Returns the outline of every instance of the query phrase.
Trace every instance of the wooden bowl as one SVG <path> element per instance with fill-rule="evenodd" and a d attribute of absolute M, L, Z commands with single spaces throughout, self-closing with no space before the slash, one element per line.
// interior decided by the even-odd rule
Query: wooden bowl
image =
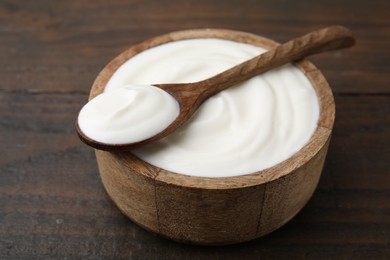
<path fill-rule="evenodd" d="M 332 93 L 323 75 L 313 64 L 304 60 L 295 64 L 303 71 L 313 84 L 318 96 L 320 105 L 320 114 L 318 126 L 310 140 L 303 148 L 288 159 L 270 168 L 250 174 L 233 177 L 215 178 L 195 177 L 178 174 L 148 164 L 130 153 L 115 153 L 96 150 L 96 155 L 101 177 L 108 194 L 124 214 L 144 228 L 174 240 L 195 244 L 215 245 L 239 243 L 260 237 L 282 226 L 301 210 L 312 195 L 318 183 L 327 151 L 335 116 L 335 108 Z M 107 65 L 98 76 L 91 89 L 90 99 L 102 92 L 107 82 L 120 65 L 138 53 L 161 44 L 178 40 L 198 38 L 219 38 L 242 42 L 267 48 L 275 47 L 278 43 L 263 37 L 238 31 L 206 29 L 175 32 L 154 38 L 132 47 L 118 56 Z"/>

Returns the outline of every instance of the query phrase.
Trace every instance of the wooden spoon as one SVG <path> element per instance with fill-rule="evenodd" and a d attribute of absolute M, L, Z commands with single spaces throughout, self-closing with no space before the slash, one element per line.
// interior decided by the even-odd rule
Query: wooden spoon
<path fill-rule="evenodd" d="M 333 26 L 315 31 L 287 42 L 275 48 L 244 62 L 210 78 L 194 83 L 160 84 L 154 85 L 164 90 L 173 96 L 179 102 L 180 112 L 177 118 L 163 131 L 145 140 L 133 143 L 121 144 L 108 144 L 96 141 L 85 135 L 80 129 L 76 119 L 76 127 L 78 135 L 83 142 L 97 149 L 109 151 L 127 151 L 158 140 L 170 134 L 186 122 L 206 99 L 216 94 L 225 89 L 249 79 L 257 75 L 285 64 L 291 62 L 299 60 L 313 54 L 349 47 L 355 45 L 355 38 L 350 30 L 341 26 Z"/>

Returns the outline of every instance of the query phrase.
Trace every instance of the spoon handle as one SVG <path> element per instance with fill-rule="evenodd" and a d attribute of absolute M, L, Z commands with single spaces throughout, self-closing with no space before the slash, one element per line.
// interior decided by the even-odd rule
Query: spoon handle
<path fill-rule="evenodd" d="M 202 88 L 202 98 L 203 100 L 219 92 L 236 84 L 240 83 L 257 75 L 290 62 L 298 60 L 313 54 L 333 50 L 335 50 L 352 46 L 355 42 L 355 38 L 350 30 L 341 26 L 333 26 L 312 32 L 284 43 L 275 48 L 255 57 L 232 68 L 203 81 L 197 82 Z"/>

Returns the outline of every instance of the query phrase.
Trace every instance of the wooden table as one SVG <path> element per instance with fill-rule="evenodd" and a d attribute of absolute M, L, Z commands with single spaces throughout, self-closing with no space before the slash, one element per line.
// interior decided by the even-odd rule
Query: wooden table
<path fill-rule="evenodd" d="M 48 0 L 18 1 L 0 1 L 0 259 L 58 258 L 63 259 L 119 259 L 123 258 L 146 259 L 170 259 L 205 258 L 216 259 L 243 258 L 358 259 L 390 259 L 390 80 L 390 2 L 377 0 L 266 1 L 213 0 L 167 1 L 163 0 L 125 1 L 52 1 Z M 213 27 L 248 31 L 282 41 L 331 24 L 340 24 L 351 28 L 356 34 L 358 45 L 353 49 L 319 55 L 310 59 L 323 71 L 334 91 L 337 109 L 337 117 L 332 141 L 323 174 L 316 192 L 306 207 L 290 222 L 270 235 L 247 243 L 224 247 L 200 247 L 176 243 L 147 232 L 123 216 L 106 194 L 99 177 L 93 150 L 80 142 L 76 136 L 73 123 L 77 112 L 86 101 L 89 89 L 95 77 L 107 62 L 129 46 L 154 36 L 181 29 Z"/>

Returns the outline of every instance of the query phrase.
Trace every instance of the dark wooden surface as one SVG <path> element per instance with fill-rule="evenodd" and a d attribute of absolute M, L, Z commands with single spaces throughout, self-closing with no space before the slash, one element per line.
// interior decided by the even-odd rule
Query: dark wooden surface
<path fill-rule="evenodd" d="M 222 1 L 210 0 L 170 1 L 166 0 L 122 1 L 52 1 L 48 0 L 18 1 L 0 1 L 0 259 L 180 259 L 277 258 L 320 259 L 390 259 L 390 79 L 390 1 L 351 0 L 291 1 L 287 0 L 261 1 L 230 0 Z M 225 247 L 201 247 L 178 244 L 143 230 L 122 215 L 107 196 L 100 181 L 93 150 L 78 141 L 73 124 L 77 112 L 86 100 L 90 86 L 97 74 L 109 60 L 131 45 L 160 34 L 182 29 L 211 27 L 248 31 L 282 41 L 331 24 L 345 25 L 354 31 L 358 40 L 357 46 L 350 50 L 318 55 L 310 59 L 323 71 L 334 91 L 337 110 L 335 129 L 324 171 L 317 190 L 307 206 L 288 224 L 266 237 L 242 244 Z"/>

